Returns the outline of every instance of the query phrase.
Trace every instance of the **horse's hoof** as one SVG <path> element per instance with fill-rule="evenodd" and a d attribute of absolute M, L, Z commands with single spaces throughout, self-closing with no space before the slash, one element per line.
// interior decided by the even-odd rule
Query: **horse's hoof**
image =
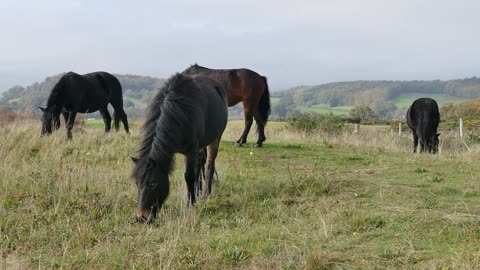
<path fill-rule="evenodd" d="M 263 147 L 261 146 L 263 145 L 258 143 L 253 146 L 256 148 L 258 148 Z"/>
<path fill-rule="evenodd" d="M 233 145 L 236 147 L 240 147 L 244 144 L 238 142 Z"/>

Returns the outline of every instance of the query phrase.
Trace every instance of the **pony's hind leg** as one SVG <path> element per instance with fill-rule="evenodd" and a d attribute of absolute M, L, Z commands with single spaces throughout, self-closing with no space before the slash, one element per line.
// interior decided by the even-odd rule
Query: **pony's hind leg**
<path fill-rule="evenodd" d="M 191 153 L 186 156 L 185 163 L 185 173 L 184 175 L 187 186 L 188 194 L 188 205 L 189 207 L 194 205 L 196 201 L 196 196 L 195 191 L 196 187 L 196 183 L 198 180 L 199 176 L 197 168 L 198 156 L 198 151 L 192 151 L 192 153 Z"/>
<path fill-rule="evenodd" d="M 207 159 L 205 169 L 205 182 L 206 187 L 204 196 L 207 197 L 211 194 L 212 188 L 212 184 L 214 180 L 215 166 L 215 160 L 217 156 L 219 147 L 220 139 L 221 138 L 217 138 L 214 142 L 207 146 Z"/>
<path fill-rule="evenodd" d="M 104 121 L 105 127 L 105 132 L 109 132 L 111 128 L 111 121 L 112 119 L 107 108 L 108 107 L 106 107 L 102 109 L 101 108 L 100 113 Z"/>
<path fill-rule="evenodd" d="M 198 177 L 195 187 L 196 196 L 200 196 L 202 189 L 202 182 L 204 178 L 205 180 L 205 166 L 207 159 L 207 152 L 206 147 L 202 148 L 198 151 L 198 159 L 196 167 L 196 172 L 195 172 Z"/>
<path fill-rule="evenodd" d="M 116 132 L 118 132 L 119 126 L 120 118 L 117 112 L 115 110 L 113 114 L 114 123 L 114 127 Z"/>
<path fill-rule="evenodd" d="M 262 147 L 263 142 L 266 140 L 265 133 L 264 134 L 265 126 L 266 122 L 264 121 L 262 117 L 257 114 L 254 117 L 257 125 L 258 139 L 255 145 L 255 147 Z"/>

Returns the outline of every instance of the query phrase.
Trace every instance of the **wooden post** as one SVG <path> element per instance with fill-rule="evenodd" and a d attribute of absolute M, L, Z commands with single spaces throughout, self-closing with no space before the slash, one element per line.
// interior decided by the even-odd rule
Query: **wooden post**
<path fill-rule="evenodd" d="M 359 124 L 354 124 L 354 133 L 358 133 L 359 131 Z"/>
<path fill-rule="evenodd" d="M 399 123 L 399 127 L 398 131 L 399 137 L 401 135 L 402 131 L 402 123 Z"/>
<path fill-rule="evenodd" d="M 463 138 L 464 136 L 464 132 L 463 127 L 464 129 L 463 120 L 461 117 L 459 120 L 459 126 L 460 138 Z"/>

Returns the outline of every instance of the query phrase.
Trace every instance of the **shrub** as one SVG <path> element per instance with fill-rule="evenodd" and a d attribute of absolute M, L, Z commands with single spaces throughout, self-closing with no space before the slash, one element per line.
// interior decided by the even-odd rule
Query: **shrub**
<path fill-rule="evenodd" d="M 299 131 L 310 133 L 317 131 L 321 131 L 329 133 L 338 133 L 344 128 L 345 122 L 344 117 L 331 114 L 325 115 L 301 114 L 287 119 L 288 128 Z"/>

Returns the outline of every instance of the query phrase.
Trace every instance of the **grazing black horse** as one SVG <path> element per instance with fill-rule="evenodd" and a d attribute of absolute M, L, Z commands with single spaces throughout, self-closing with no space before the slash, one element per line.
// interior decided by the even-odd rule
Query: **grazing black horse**
<path fill-rule="evenodd" d="M 206 196 L 210 194 L 213 175 L 215 168 L 215 162 L 221 137 L 226 126 L 228 117 L 227 97 L 223 87 L 215 81 L 205 76 L 191 76 L 180 74 L 176 74 L 169 79 L 164 87 L 160 89 L 147 110 L 145 122 L 143 126 L 143 137 L 139 153 L 139 158 L 132 158 L 135 163 L 133 174 L 138 190 L 138 201 L 136 213 L 136 220 L 149 223 L 153 221 L 169 193 L 169 175 L 172 170 L 175 152 L 185 154 L 185 171 L 184 175 L 188 190 L 188 202 L 190 206 L 195 203 L 200 184 L 198 180 L 202 169 L 199 163 L 204 163 L 199 155 L 200 150 L 206 147 L 207 156 L 205 168 Z"/>
<path fill-rule="evenodd" d="M 117 132 L 119 127 L 119 121 L 121 120 L 126 132 L 129 133 L 127 116 L 123 109 L 122 89 L 120 83 L 116 77 L 106 72 L 96 72 L 80 75 L 73 72 L 69 72 L 62 76 L 54 87 L 49 95 L 46 108 L 39 107 L 43 111 L 41 135 L 51 134 L 53 129 L 60 129 L 60 113 L 62 113 L 64 118 L 67 130 L 67 137 L 71 140 L 71 132 L 74 122 L 77 113 L 90 113 L 99 110 L 105 124 L 105 131 L 109 133 L 111 126 L 111 117 L 107 108 L 109 102 L 114 107 L 114 125 Z"/>
<path fill-rule="evenodd" d="M 270 98 L 267 81 L 266 77 L 260 75 L 254 71 L 247 69 L 211 69 L 194 64 L 185 70 L 182 74 L 192 75 L 197 74 L 209 77 L 220 83 L 224 88 L 227 94 L 228 100 L 228 106 L 233 106 L 241 102 L 243 103 L 245 120 L 245 127 L 241 137 L 236 141 L 236 146 L 240 146 L 246 143 L 248 134 L 252 125 L 254 117 L 257 124 L 258 139 L 254 147 L 261 147 L 263 143 L 266 139 L 264 131 L 269 115 L 271 111 Z"/>
<path fill-rule="evenodd" d="M 428 98 L 422 98 L 415 100 L 408 110 L 406 117 L 408 126 L 411 128 L 413 134 L 414 144 L 414 153 L 416 153 L 418 144 L 420 141 L 420 152 L 427 151 L 434 154 L 437 152 L 439 142 L 438 138 L 440 134 L 437 134 L 437 130 L 440 120 L 440 118 L 438 106 L 435 100 Z"/>

